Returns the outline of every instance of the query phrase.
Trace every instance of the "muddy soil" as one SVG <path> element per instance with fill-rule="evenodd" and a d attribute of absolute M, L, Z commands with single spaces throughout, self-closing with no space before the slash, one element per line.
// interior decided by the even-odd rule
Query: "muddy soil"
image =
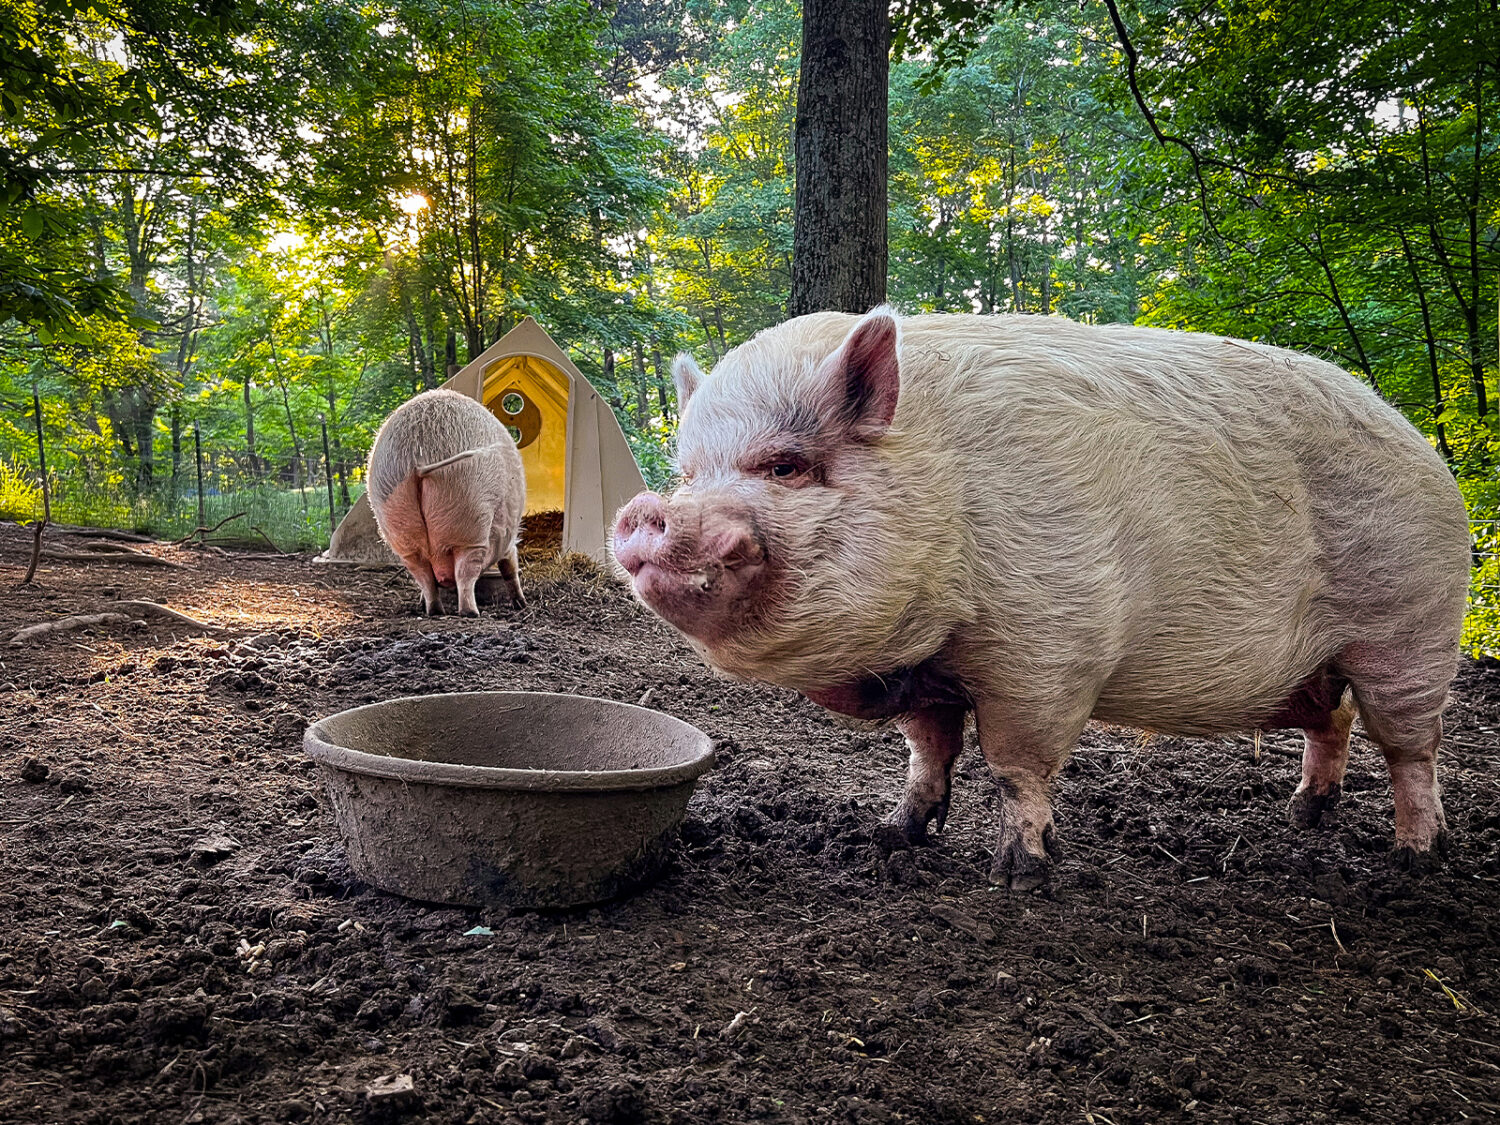
<path fill-rule="evenodd" d="M 1453 846 L 1445 869 L 1417 880 L 1387 865 L 1393 805 L 1379 755 L 1360 738 L 1334 825 L 1298 835 L 1283 812 L 1299 773 L 1296 736 L 1185 741 L 1093 728 L 1061 780 L 1056 812 L 1065 854 L 1050 895 L 1009 896 L 986 883 L 995 794 L 974 748 L 960 762 L 948 830 L 930 849 L 893 848 L 877 826 L 899 793 L 905 753 L 893 730 L 849 728 L 793 694 L 717 681 L 676 637 L 587 567 L 527 562 L 528 610 L 491 609 L 478 621 L 421 618 L 407 577 L 148 546 L 191 570 L 44 562 L 41 588 L 19 590 L 27 537 L 0 528 L 0 630 L 152 597 L 225 629 L 206 637 L 163 624 L 108 626 L 0 650 L 0 1120 L 8 1123 L 497 1122 L 1085 1122 L 1439 1122 L 1500 1120 L 1500 670 L 1466 662 L 1454 693 L 1443 775 Z M 402 693 L 510 688 L 579 692 L 652 705 L 697 724 L 719 741 L 719 767 L 701 782 L 665 873 L 625 901 L 564 913 L 463 911 L 408 902 L 365 886 L 351 873 L 299 738 L 309 717 Z"/>

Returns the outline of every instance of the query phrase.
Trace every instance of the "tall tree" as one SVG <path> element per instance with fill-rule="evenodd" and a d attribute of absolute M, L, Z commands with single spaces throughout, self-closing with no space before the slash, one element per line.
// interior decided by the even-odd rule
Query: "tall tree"
<path fill-rule="evenodd" d="M 823 310 L 863 312 L 885 300 L 887 263 L 888 94 L 891 29 L 888 0 L 804 0 L 802 52 L 795 135 L 796 195 L 792 288 L 787 311 L 792 316 Z"/>

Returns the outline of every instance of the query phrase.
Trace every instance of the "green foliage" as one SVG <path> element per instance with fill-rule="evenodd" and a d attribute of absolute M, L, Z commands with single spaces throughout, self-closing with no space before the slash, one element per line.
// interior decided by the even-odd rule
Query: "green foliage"
<path fill-rule="evenodd" d="M 700 53 L 683 59 L 663 77 L 664 97 L 657 109 L 683 130 L 681 147 L 668 166 L 677 188 L 669 209 L 658 215 L 645 250 L 650 272 L 684 316 L 671 326 L 676 340 L 718 356 L 760 328 L 782 319 L 790 287 L 794 184 L 791 143 L 800 55 L 800 12 L 793 0 L 750 6 L 732 26 L 722 27 Z"/>
<path fill-rule="evenodd" d="M 27 522 L 41 518 L 43 511 L 43 500 L 41 488 L 19 469 L 0 459 L 0 519 Z"/>
<path fill-rule="evenodd" d="M 950 65 L 941 84 L 931 85 L 932 65 L 910 62 L 896 68 L 892 90 L 891 296 L 901 304 L 930 311 L 1059 313 L 1085 320 L 1131 322 L 1138 312 L 1139 288 L 1152 263 L 1138 245 L 1141 217 L 1119 204 L 1139 194 L 1149 156 L 1140 125 L 1100 97 L 1110 75 L 1108 56 L 1098 47 L 1098 31 L 1080 18 L 1043 22 L 1010 20 L 996 24 L 960 65 Z"/>
<path fill-rule="evenodd" d="M 1222 5 L 1222 19 L 1201 22 L 1154 11 L 1134 31 L 1142 56 L 1161 60 L 1144 71 L 1141 85 L 1148 102 L 1163 106 L 1161 128 L 1181 141 L 1156 154 L 1163 167 L 1161 216 L 1150 236 L 1167 266 L 1144 305 L 1148 322 L 1226 332 L 1308 349 L 1334 358 L 1375 386 L 1428 432 L 1461 476 L 1489 476 L 1495 461 L 1486 368 L 1493 356 L 1492 318 L 1500 272 L 1500 157 L 1493 142 L 1500 85 L 1479 44 L 1494 42 L 1500 18 L 1488 10 L 1341 1 L 1323 4 Z"/>
<path fill-rule="evenodd" d="M 1475 521 L 1472 527 L 1476 563 L 1471 584 L 1468 613 L 1465 623 L 1462 643 L 1465 650 L 1476 656 L 1500 657 L 1500 481 L 1490 476 L 1486 478 L 1471 477 L 1461 481 L 1461 488 Z"/>
<path fill-rule="evenodd" d="M 236 0 L 18 0 L 0 7 L 0 324 L 9 319 L 31 328 L 42 342 L 87 343 L 93 323 L 141 315 L 130 299 L 128 280 L 115 275 L 101 258 L 91 189 L 100 177 L 188 178 L 210 171 L 248 183 L 261 178 L 224 119 L 245 106 L 242 81 L 254 67 L 254 54 L 245 41 L 258 23 L 249 5 Z"/>

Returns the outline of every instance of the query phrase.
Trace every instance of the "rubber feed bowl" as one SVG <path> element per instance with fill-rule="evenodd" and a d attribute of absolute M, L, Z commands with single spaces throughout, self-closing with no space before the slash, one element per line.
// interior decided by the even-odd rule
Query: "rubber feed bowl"
<path fill-rule="evenodd" d="M 712 743 L 702 730 L 647 708 L 581 696 L 519 692 L 483 692 L 406 697 L 347 710 L 313 724 L 303 740 L 325 781 L 352 868 L 362 879 L 385 890 L 425 901 L 472 906 L 567 907 L 606 900 L 639 885 L 657 872 L 683 816 L 696 779 L 713 764 Z"/>

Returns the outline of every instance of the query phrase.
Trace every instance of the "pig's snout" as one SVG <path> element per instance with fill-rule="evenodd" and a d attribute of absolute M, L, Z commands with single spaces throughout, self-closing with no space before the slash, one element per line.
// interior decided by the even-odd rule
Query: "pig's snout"
<path fill-rule="evenodd" d="M 688 634 L 709 641 L 733 628 L 736 604 L 751 587 L 766 564 L 766 552 L 750 521 L 737 513 L 688 499 L 666 499 L 654 493 L 643 493 L 626 505 L 618 515 L 614 535 L 614 553 L 621 566 L 631 575 L 637 595 L 661 616 Z"/>
<path fill-rule="evenodd" d="M 655 493 L 643 493 L 627 504 L 618 517 L 614 537 L 614 551 L 619 562 L 633 577 L 649 566 L 690 573 L 714 570 L 735 570 L 761 565 L 766 555 L 749 523 L 733 513 L 720 512 L 696 503 L 668 502 Z"/>
<path fill-rule="evenodd" d="M 618 516 L 614 532 L 614 554 L 621 565 L 633 578 L 645 564 L 660 552 L 666 538 L 668 525 L 666 512 L 660 496 L 654 493 L 642 493 L 626 504 Z"/>

